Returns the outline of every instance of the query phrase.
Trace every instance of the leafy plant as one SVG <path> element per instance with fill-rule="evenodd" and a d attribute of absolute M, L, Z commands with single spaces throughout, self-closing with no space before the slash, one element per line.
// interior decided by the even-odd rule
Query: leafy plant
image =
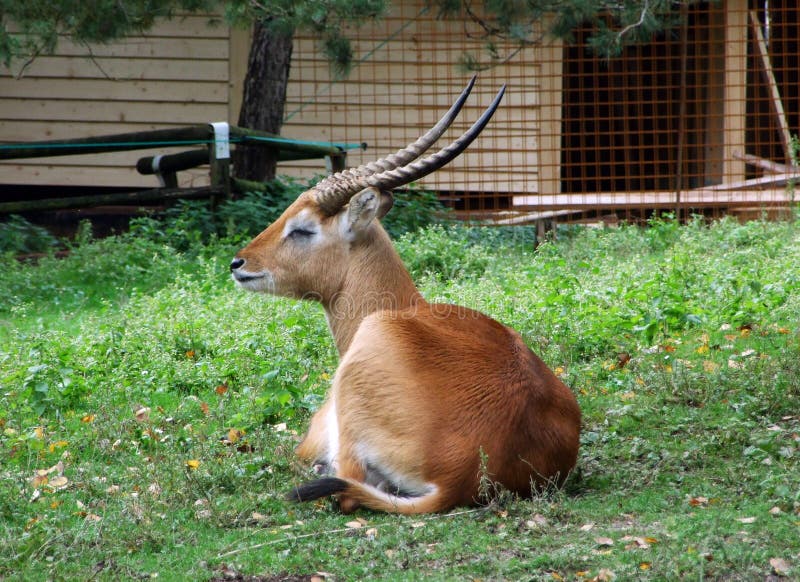
<path fill-rule="evenodd" d="M 0 254 L 7 253 L 37 253 L 52 250 L 58 245 L 58 240 L 42 227 L 31 223 L 18 215 L 10 215 L 6 220 L 0 223 Z"/>

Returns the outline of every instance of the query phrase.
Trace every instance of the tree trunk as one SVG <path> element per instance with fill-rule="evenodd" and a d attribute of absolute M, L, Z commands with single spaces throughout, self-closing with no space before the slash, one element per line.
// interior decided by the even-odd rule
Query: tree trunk
<path fill-rule="evenodd" d="M 293 34 L 277 31 L 269 25 L 269 21 L 257 21 L 255 25 L 244 85 L 243 98 L 238 124 L 241 127 L 265 131 L 278 135 L 281 129 L 293 46 Z M 275 179 L 277 152 L 263 147 L 249 146 L 237 146 L 234 156 L 234 173 L 237 178 L 261 182 Z"/>

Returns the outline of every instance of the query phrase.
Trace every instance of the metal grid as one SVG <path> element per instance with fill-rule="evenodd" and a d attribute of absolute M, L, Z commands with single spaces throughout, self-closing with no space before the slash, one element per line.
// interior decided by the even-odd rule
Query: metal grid
<path fill-rule="evenodd" d="M 577 30 L 573 44 L 549 40 L 481 73 L 473 96 L 449 135 L 457 135 L 475 119 L 501 82 L 509 85 L 504 104 L 480 139 L 460 159 L 421 182 L 463 215 L 512 222 L 558 217 L 562 219 L 638 219 L 660 209 L 680 213 L 759 212 L 768 207 L 784 207 L 793 201 L 786 187 L 793 175 L 791 138 L 800 132 L 800 11 L 792 0 L 729 0 L 719 3 L 704 3 L 685 8 L 685 25 L 655 37 L 648 43 L 627 47 L 619 58 L 608 60 L 594 54 L 587 45 L 591 30 Z M 413 140 L 440 116 L 471 74 L 458 65 L 464 52 L 486 57 L 479 28 L 468 21 L 441 21 L 422 1 L 399 1 L 391 17 L 356 32 L 356 53 L 361 59 L 347 80 L 334 80 L 310 39 L 300 39 L 295 50 L 284 134 L 302 138 L 369 143 L 368 152 L 349 156 L 351 166 L 385 155 Z M 295 166 L 283 170 L 307 176 L 311 168 Z M 514 47 L 497 45 L 500 56 L 511 54 Z"/>

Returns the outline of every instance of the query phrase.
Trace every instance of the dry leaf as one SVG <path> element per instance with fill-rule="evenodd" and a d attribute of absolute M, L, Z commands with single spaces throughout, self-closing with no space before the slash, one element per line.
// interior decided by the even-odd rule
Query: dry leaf
<path fill-rule="evenodd" d="M 526 527 L 530 528 L 545 527 L 549 524 L 548 520 L 543 516 L 539 514 L 535 514 L 532 519 L 525 522 Z"/>
<path fill-rule="evenodd" d="M 86 423 L 91 423 L 96 419 L 96 415 L 92 414 L 87 414 L 81 418 L 81 422 Z"/>
<path fill-rule="evenodd" d="M 42 475 L 36 474 L 31 480 L 31 485 L 37 489 L 42 486 L 48 484 L 49 478 L 46 474 Z"/>
<path fill-rule="evenodd" d="M 140 422 L 144 422 L 149 421 L 149 414 L 151 410 L 149 407 L 141 406 L 135 410 L 134 415 L 136 421 Z"/>
<path fill-rule="evenodd" d="M 425 522 L 419 521 L 421 522 L 414 522 L 410 524 L 410 527 L 414 528 L 414 529 L 422 527 L 426 525 Z"/>
<path fill-rule="evenodd" d="M 237 429 L 232 428 L 228 431 L 227 435 L 227 439 L 231 444 L 238 442 L 243 435 L 244 435 L 244 431 Z"/>
<path fill-rule="evenodd" d="M 375 528 L 370 528 L 365 531 L 365 533 L 366 537 L 371 540 L 376 538 L 379 531 Z"/>
<path fill-rule="evenodd" d="M 98 522 L 102 520 L 103 519 L 99 516 L 95 514 L 91 513 L 87 513 L 84 520 Z"/>
<path fill-rule="evenodd" d="M 773 506 L 769 511 L 770 515 L 777 516 L 782 514 L 782 511 L 780 507 L 776 506 Z"/>
<path fill-rule="evenodd" d="M 651 569 L 651 563 L 647 562 L 641 562 L 639 565 L 639 569 L 642 571 L 646 571 Z"/>
<path fill-rule="evenodd" d="M 709 502 L 708 498 L 700 496 L 698 497 L 693 497 L 689 499 L 689 504 L 694 507 L 703 507 L 707 506 Z"/>
<path fill-rule="evenodd" d="M 104 491 L 108 494 L 111 495 L 115 495 L 119 493 L 120 489 L 121 488 L 117 485 L 111 485 Z"/>
<path fill-rule="evenodd" d="M 210 411 L 208 403 L 202 402 L 201 401 L 200 406 L 201 412 L 206 416 L 208 416 Z"/>
<path fill-rule="evenodd" d="M 186 462 L 186 466 L 191 470 L 195 470 L 199 467 L 201 463 L 199 460 L 193 459 L 191 460 L 187 460 Z"/>
<path fill-rule="evenodd" d="M 610 538 L 606 537 L 597 537 L 596 536 L 595 541 L 599 546 L 613 546 L 614 544 L 614 540 Z"/>
<path fill-rule="evenodd" d="M 592 582 L 610 582 L 616 579 L 615 573 L 609 569 L 604 568 L 599 570 L 598 575 L 592 579 Z"/>
<path fill-rule="evenodd" d="M 785 560 L 781 558 L 772 558 L 768 561 L 772 567 L 774 573 L 779 576 L 783 577 L 788 576 L 791 569 L 789 563 Z"/>
<path fill-rule="evenodd" d="M 746 517 L 742 518 L 738 518 L 735 520 L 743 524 L 751 524 L 755 522 L 756 521 L 756 517 Z"/>
<path fill-rule="evenodd" d="M 67 478 L 62 475 L 52 478 L 48 484 L 53 490 L 59 490 L 67 487 L 69 482 Z"/>
<path fill-rule="evenodd" d="M 215 389 L 216 394 L 220 396 L 221 396 L 227 393 L 228 389 L 228 388 L 227 384 L 219 384 Z"/>
<path fill-rule="evenodd" d="M 594 524 L 592 523 L 589 523 L 585 524 L 580 527 L 580 531 L 585 531 L 583 532 L 589 531 L 594 528 Z"/>
<path fill-rule="evenodd" d="M 366 520 L 362 518 L 358 518 L 358 519 L 348 522 L 344 525 L 348 528 L 353 529 L 358 529 L 363 527 L 368 524 Z"/>

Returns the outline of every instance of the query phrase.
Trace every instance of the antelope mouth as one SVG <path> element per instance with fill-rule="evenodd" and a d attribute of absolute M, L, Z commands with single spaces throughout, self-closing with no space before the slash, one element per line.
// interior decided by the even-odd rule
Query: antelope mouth
<path fill-rule="evenodd" d="M 271 275 L 268 271 L 260 272 L 251 272 L 235 270 L 231 274 L 232 278 L 239 287 L 251 291 L 273 293 L 274 282 Z"/>
<path fill-rule="evenodd" d="M 265 278 L 265 274 L 254 274 L 234 272 L 232 273 L 232 277 L 236 282 L 241 284 L 256 280 Z"/>

